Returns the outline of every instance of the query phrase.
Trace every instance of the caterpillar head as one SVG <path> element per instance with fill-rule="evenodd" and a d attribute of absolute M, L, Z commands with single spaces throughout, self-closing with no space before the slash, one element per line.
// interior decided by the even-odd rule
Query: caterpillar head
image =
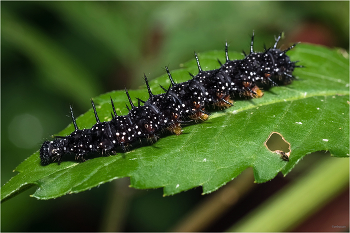
<path fill-rule="evenodd" d="M 51 158 L 50 145 L 51 145 L 50 141 L 45 141 L 40 149 L 40 154 L 41 164 L 44 165 L 49 165 L 47 164 L 51 163 Z"/>
<path fill-rule="evenodd" d="M 59 140 L 55 140 L 53 141 L 45 141 L 40 149 L 40 154 L 41 164 L 43 165 L 47 165 L 57 160 L 59 163 L 62 156 L 59 143 Z"/>

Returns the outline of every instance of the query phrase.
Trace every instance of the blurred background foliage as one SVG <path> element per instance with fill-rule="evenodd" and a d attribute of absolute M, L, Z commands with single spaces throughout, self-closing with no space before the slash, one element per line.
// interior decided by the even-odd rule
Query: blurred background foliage
<path fill-rule="evenodd" d="M 178 69 L 180 64 L 193 58 L 193 51 L 223 50 L 225 39 L 229 43 L 231 51 L 249 50 L 250 35 L 254 29 L 256 37 L 256 49 L 262 49 L 264 43 L 270 47 L 274 41 L 273 36 L 283 31 L 286 36 L 283 44 L 299 41 L 349 49 L 349 2 L 236 2 L 66 2 L 1 2 L 1 56 L 2 91 L 1 138 L 1 186 L 16 174 L 11 171 L 21 162 L 39 148 L 42 142 L 51 135 L 60 131 L 70 123 L 69 104 L 73 105 L 76 116 L 88 110 L 91 98 L 112 90 L 127 88 L 134 89 L 143 85 L 143 72 L 151 79 L 165 73 L 164 66 L 169 66 L 170 70 Z M 107 230 L 108 218 L 114 217 L 118 223 L 110 229 L 126 231 L 165 231 L 173 229 L 183 216 L 199 203 L 206 200 L 211 195 L 201 196 L 201 187 L 170 197 L 162 198 L 162 190 L 136 190 L 128 188 L 129 179 L 121 179 L 76 195 L 68 195 L 54 200 L 38 201 L 27 196 L 34 192 L 33 188 L 2 204 L 1 231 L 92 231 Z M 273 194 L 298 176 L 320 159 L 329 155 L 314 154 L 306 157 L 286 178 L 279 176 L 269 183 L 257 185 L 233 208 L 203 231 L 221 231 L 227 229 Z M 110 212 L 110 203 L 116 200 L 122 200 L 118 205 L 124 208 Z M 346 190 L 333 200 L 345 201 L 349 194 Z M 303 228 L 294 226 L 296 230 L 307 231 Z"/>

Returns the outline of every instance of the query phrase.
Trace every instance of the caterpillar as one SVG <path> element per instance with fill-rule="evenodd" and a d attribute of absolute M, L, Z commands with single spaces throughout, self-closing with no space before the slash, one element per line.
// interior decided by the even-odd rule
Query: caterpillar
<path fill-rule="evenodd" d="M 75 129 L 69 136 L 57 136 L 52 140 L 44 142 L 40 149 L 41 164 L 46 165 L 56 162 L 60 164 L 63 156 L 74 156 L 74 159 L 82 162 L 86 160 L 87 155 L 95 153 L 101 156 L 115 155 L 118 148 L 126 153 L 128 145 L 145 138 L 157 139 L 165 129 L 179 136 L 182 132 L 181 124 L 208 120 L 209 114 L 206 109 L 213 106 L 222 109 L 233 106 L 233 98 L 259 98 L 263 96 L 262 88 L 267 89 L 274 86 L 290 84 L 294 78 L 293 73 L 294 69 L 301 66 L 296 65 L 297 61 L 291 61 L 286 53 L 297 45 L 295 44 L 284 50 L 279 50 L 277 46 L 282 34 L 277 37 L 273 46 L 267 49 L 264 45 L 264 52 L 254 52 L 254 32 L 250 44 L 250 54 L 243 53 L 245 57 L 241 60 L 230 60 L 228 53 L 228 43 L 225 44 L 225 55 L 226 61 L 223 65 L 218 59 L 221 68 L 207 71 L 202 70 L 197 54 L 195 52 L 195 57 L 198 68 L 198 75 L 191 75 L 193 79 L 177 84 L 173 79 L 167 67 L 165 67 L 171 84 L 168 89 L 161 87 L 165 93 L 154 95 L 151 90 L 146 75 L 144 77 L 149 96 L 148 101 L 138 100 L 138 106 L 134 105 L 126 88 L 125 89 L 131 108 L 126 105 L 129 111 L 128 115 L 118 116 L 111 97 L 112 117 L 111 121 L 100 122 L 93 100 L 91 102 L 96 120 L 96 124 L 89 129 L 79 129 L 76 122 L 71 105 L 70 112 Z"/>

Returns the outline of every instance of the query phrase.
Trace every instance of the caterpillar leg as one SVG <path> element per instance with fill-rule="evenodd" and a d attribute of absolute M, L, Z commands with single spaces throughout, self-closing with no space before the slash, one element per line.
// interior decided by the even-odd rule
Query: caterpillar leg
<path fill-rule="evenodd" d="M 245 97 L 254 98 L 261 98 L 264 94 L 262 90 L 256 85 L 254 85 L 250 82 L 243 82 L 244 91 L 243 94 Z"/>
<path fill-rule="evenodd" d="M 182 134 L 182 129 L 180 123 L 176 123 L 171 125 L 167 128 L 171 133 L 178 135 Z"/>
<path fill-rule="evenodd" d="M 217 106 L 222 109 L 225 109 L 230 107 L 233 106 L 233 102 L 235 101 L 231 100 L 230 95 L 226 95 L 222 93 L 218 93 L 217 96 L 219 100 L 219 101 L 214 104 L 216 106 Z"/>

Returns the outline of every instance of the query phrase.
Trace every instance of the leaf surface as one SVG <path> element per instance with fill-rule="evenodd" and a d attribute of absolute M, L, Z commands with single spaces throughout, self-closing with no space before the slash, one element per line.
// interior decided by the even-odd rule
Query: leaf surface
<path fill-rule="evenodd" d="M 223 111 L 213 111 L 208 121 L 185 127 L 182 136 L 172 135 L 166 136 L 152 144 L 144 141 L 142 147 L 129 147 L 129 152 L 112 156 L 95 158 L 82 163 L 70 161 L 41 166 L 38 152 L 32 155 L 15 169 L 19 173 L 3 186 L 1 192 L 3 200 L 11 197 L 32 185 L 39 185 L 33 196 L 39 199 L 55 198 L 70 193 L 77 193 L 118 178 L 130 177 L 130 186 L 139 189 L 164 187 L 164 195 L 172 195 L 199 186 L 203 186 L 203 193 L 210 193 L 238 176 L 241 172 L 249 167 L 253 167 L 256 182 L 261 183 L 273 179 L 280 171 L 286 176 L 304 156 L 315 151 L 326 150 L 336 157 L 349 157 L 349 61 L 346 53 L 308 44 L 301 44 L 288 53 L 293 61 L 297 60 L 307 68 L 297 69 L 293 74 L 299 78 L 290 85 L 273 87 L 260 99 L 236 101 L 232 107 Z M 125 105 L 128 101 L 124 91 L 114 91 L 94 98 L 100 120 L 107 121 L 111 120 L 110 96 L 112 97 L 119 114 L 128 114 Z M 270 151 L 264 144 L 272 132 L 280 133 L 290 145 L 290 162 L 283 161 L 278 154 Z M 219 68 L 217 58 L 224 62 L 224 52 L 215 51 L 199 54 L 203 70 Z M 182 65 L 183 69 L 172 71 L 172 75 L 176 82 L 182 82 L 189 79 L 188 71 L 196 75 L 197 69 L 196 64 L 193 60 Z M 86 128 L 96 124 L 91 108 L 88 112 L 78 117 L 77 123 L 80 128 Z M 170 83 L 165 74 L 164 75 L 150 82 L 153 93 L 157 94 L 163 92 L 159 86 L 169 87 Z M 136 97 L 146 100 L 149 96 L 144 88 L 129 92 L 136 105 Z M 72 124 L 57 135 L 69 135 L 74 129 Z M 243 59 L 239 53 L 230 53 L 230 59 Z"/>

